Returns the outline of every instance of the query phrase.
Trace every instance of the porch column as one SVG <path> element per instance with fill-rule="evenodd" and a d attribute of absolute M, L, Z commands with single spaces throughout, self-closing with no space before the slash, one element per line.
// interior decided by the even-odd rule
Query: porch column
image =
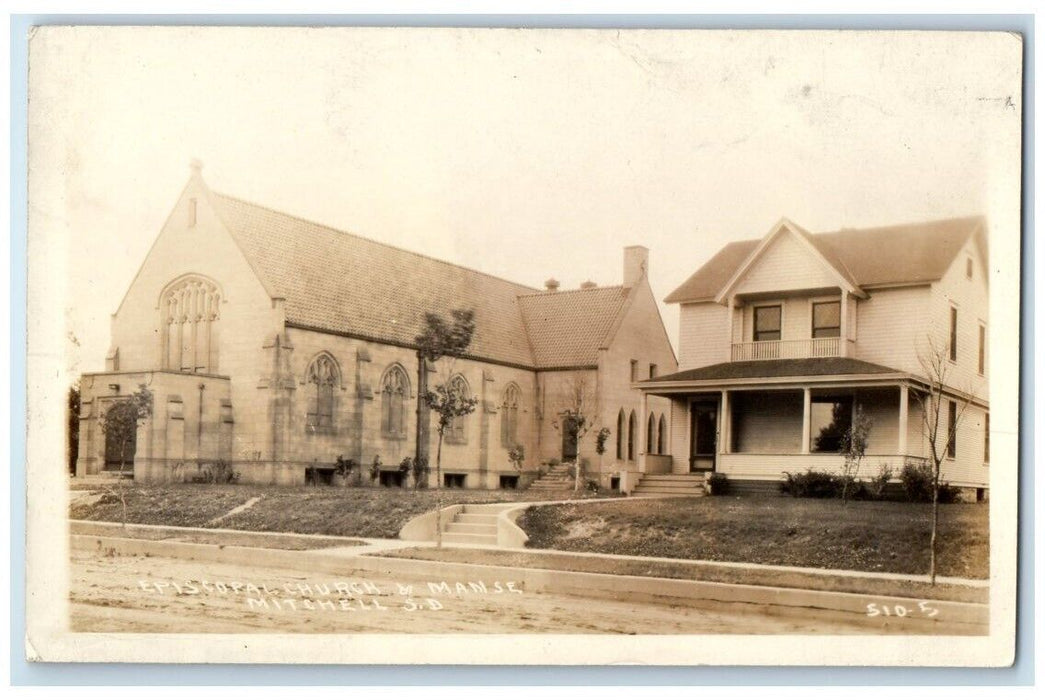
<path fill-rule="evenodd" d="M 908 444 L 908 425 L 909 397 L 908 386 L 902 383 L 899 388 L 900 392 L 899 403 L 899 415 L 898 426 L 899 430 L 898 441 L 898 454 L 902 456 L 907 454 Z"/>
<path fill-rule="evenodd" d="M 648 395 L 644 390 L 641 394 L 641 414 L 639 417 L 639 425 L 638 464 L 638 468 L 641 473 L 646 473 L 646 448 L 647 444 L 648 412 Z"/>
<path fill-rule="evenodd" d="M 729 392 L 724 389 L 721 393 L 720 424 L 718 447 L 719 454 L 728 454 L 730 442 L 730 420 L 731 412 L 729 402 Z"/>
<path fill-rule="evenodd" d="M 840 314 L 840 324 L 839 357 L 846 357 L 848 352 L 848 336 L 847 311 L 847 299 L 848 295 L 847 291 L 843 289 L 841 293 Z"/>
<path fill-rule="evenodd" d="M 811 433 L 811 391 L 808 387 L 803 389 L 803 414 L 801 454 L 809 454 L 809 448 Z"/>

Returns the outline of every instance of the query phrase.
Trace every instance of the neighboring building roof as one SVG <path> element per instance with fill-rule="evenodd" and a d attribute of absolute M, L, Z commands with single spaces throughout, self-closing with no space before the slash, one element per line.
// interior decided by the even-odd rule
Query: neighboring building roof
<path fill-rule="evenodd" d="M 558 292 L 546 292 L 519 297 L 523 316 L 532 344 L 535 362 L 538 368 L 594 366 L 597 361 L 597 351 L 602 347 L 622 310 L 628 297 L 629 289 L 621 286 L 614 286 Z"/>
<path fill-rule="evenodd" d="M 845 229 L 835 232 L 811 234 L 799 229 L 841 273 L 862 287 L 879 285 L 925 283 L 939 280 L 970 236 L 983 233 L 985 223 L 984 217 L 976 216 L 927 222 L 862 229 Z M 730 242 L 665 299 L 669 303 L 705 300 L 715 297 L 737 269 L 759 245 L 762 239 Z M 986 255 L 985 246 L 981 246 L 982 253 Z"/>
<path fill-rule="evenodd" d="M 211 193 L 220 216 L 272 294 L 285 298 L 287 324 L 413 347 L 427 311 L 446 314 L 453 308 L 472 308 L 475 312 L 476 331 L 467 355 L 514 365 L 537 368 L 595 365 L 598 350 L 622 308 L 628 291 L 620 286 L 548 293 L 457 265 L 360 237 L 222 194 Z"/>
<path fill-rule="evenodd" d="M 759 378 L 774 378 L 873 374 L 900 374 L 899 370 L 852 358 L 828 357 L 830 358 L 814 358 L 746 361 L 723 363 L 692 369 L 658 377 L 642 382 L 646 386 L 669 382 L 728 380 Z"/>

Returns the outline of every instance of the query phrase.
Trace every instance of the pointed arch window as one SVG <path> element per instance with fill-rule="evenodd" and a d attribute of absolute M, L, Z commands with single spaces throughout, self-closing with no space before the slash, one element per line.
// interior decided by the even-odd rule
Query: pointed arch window
<path fill-rule="evenodd" d="M 160 303 L 161 319 L 162 365 L 164 369 L 198 373 L 215 373 L 218 368 L 221 293 L 217 283 L 201 276 L 191 275 L 177 280 L 166 288 L 161 295 Z"/>
<path fill-rule="evenodd" d="M 646 450 L 647 454 L 653 454 L 657 445 L 656 434 L 656 424 L 654 414 L 651 412 L 648 417 L 647 423 Z"/>
<path fill-rule="evenodd" d="M 466 425 L 466 420 L 467 416 L 455 416 L 450 424 L 445 437 L 447 442 L 455 444 L 464 444 L 467 442 Z M 451 391 L 461 396 L 469 397 L 472 395 L 467 382 L 463 376 L 459 374 L 450 379 L 449 387 Z"/>
<path fill-rule="evenodd" d="M 624 455 L 624 442 L 625 420 L 625 414 L 622 408 L 618 415 L 616 437 L 616 458 L 619 460 L 623 459 Z"/>
<path fill-rule="evenodd" d="M 659 421 L 657 435 L 657 454 L 666 454 L 666 421 L 663 413 L 659 416 Z"/>
<path fill-rule="evenodd" d="M 520 392 L 518 386 L 512 383 L 505 389 L 501 406 L 501 442 L 503 447 L 512 448 L 518 443 L 518 417 Z"/>
<path fill-rule="evenodd" d="M 382 418 L 381 429 L 384 437 L 395 439 L 406 439 L 406 402 L 410 392 L 408 379 L 405 370 L 398 365 L 394 365 L 385 373 L 381 386 Z"/>
<path fill-rule="evenodd" d="M 636 415 L 633 409 L 629 415 L 628 424 L 627 457 L 628 461 L 634 461 L 635 457 L 636 427 Z"/>
<path fill-rule="evenodd" d="M 306 382 L 308 389 L 308 402 L 307 425 L 310 431 L 329 430 L 333 429 L 334 403 L 334 387 L 340 384 L 340 372 L 334 359 L 330 356 L 324 353 L 317 356 L 310 364 L 306 373 Z"/>

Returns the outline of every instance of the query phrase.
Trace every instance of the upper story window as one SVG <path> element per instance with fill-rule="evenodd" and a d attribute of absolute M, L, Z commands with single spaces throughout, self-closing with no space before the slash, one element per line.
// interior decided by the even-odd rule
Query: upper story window
<path fill-rule="evenodd" d="M 812 338 L 828 338 L 841 337 L 841 305 L 839 301 L 812 303 Z"/>
<path fill-rule="evenodd" d="M 966 258 L 966 277 L 971 280 L 973 276 L 973 261 L 971 257 Z"/>
<path fill-rule="evenodd" d="M 957 328 L 958 324 L 958 311 L 956 307 L 951 307 L 950 312 L 949 354 L 949 357 L 952 362 L 957 362 L 957 344 L 958 332 Z"/>
<path fill-rule="evenodd" d="M 190 275 L 175 281 L 161 295 L 160 303 L 161 319 L 162 367 L 169 370 L 201 373 L 216 372 L 218 365 L 218 336 L 220 315 L 221 293 L 216 283 L 200 276 Z"/>
<path fill-rule="evenodd" d="M 405 370 L 398 365 L 394 365 L 386 371 L 381 384 L 381 401 L 382 415 L 381 430 L 384 437 L 403 440 L 406 436 L 406 401 L 410 392 L 408 379 Z"/>
<path fill-rule="evenodd" d="M 771 306 L 754 306 L 753 341 L 768 341 L 781 340 L 782 308 L 779 304 Z"/>
<path fill-rule="evenodd" d="M 638 361 L 633 359 L 630 362 L 630 380 L 633 382 L 638 380 Z"/>
<path fill-rule="evenodd" d="M 980 325 L 979 330 L 978 347 L 979 345 L 978 356 L 978 374 L 983 375 L 985 371 L 986 336 L 986 329 L 984 325 Z"/>
<path fill-rule="evenodd" d="M 658 368 L 656 364 L 652 363 L 649 366 L 649 378 L 651 379 L 656 377 Z"/>
<path fill-rule="evenodd" d="M 310 364 L 307 370 L 306 378 L 309 394 L 308 398 L 307 427 L 312 431 L 325 429 L 329 431 L 333 426 L 334 404 L 334 387 L 340 384 L 340 373 L 333 358 L 324 353 L 317 356 Z"/>
<path fill-rule="evenodd" d="M 518 386 L 512 383 L 505 389 L 501 409 L 501 438 L 502 446 L 509 448 L 513 447 L 517 444 L 519 401 L 520 392 Z"/>

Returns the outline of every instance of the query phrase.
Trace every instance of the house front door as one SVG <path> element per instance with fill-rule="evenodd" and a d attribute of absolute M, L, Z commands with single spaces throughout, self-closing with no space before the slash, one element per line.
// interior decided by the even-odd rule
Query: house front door
<path fill-rule="evenodd" d="M 717 402 L 709 401 L 694 402 L 691 407 L 690 472 L 714 471 L 715 467 L 717 440 Z"/>

